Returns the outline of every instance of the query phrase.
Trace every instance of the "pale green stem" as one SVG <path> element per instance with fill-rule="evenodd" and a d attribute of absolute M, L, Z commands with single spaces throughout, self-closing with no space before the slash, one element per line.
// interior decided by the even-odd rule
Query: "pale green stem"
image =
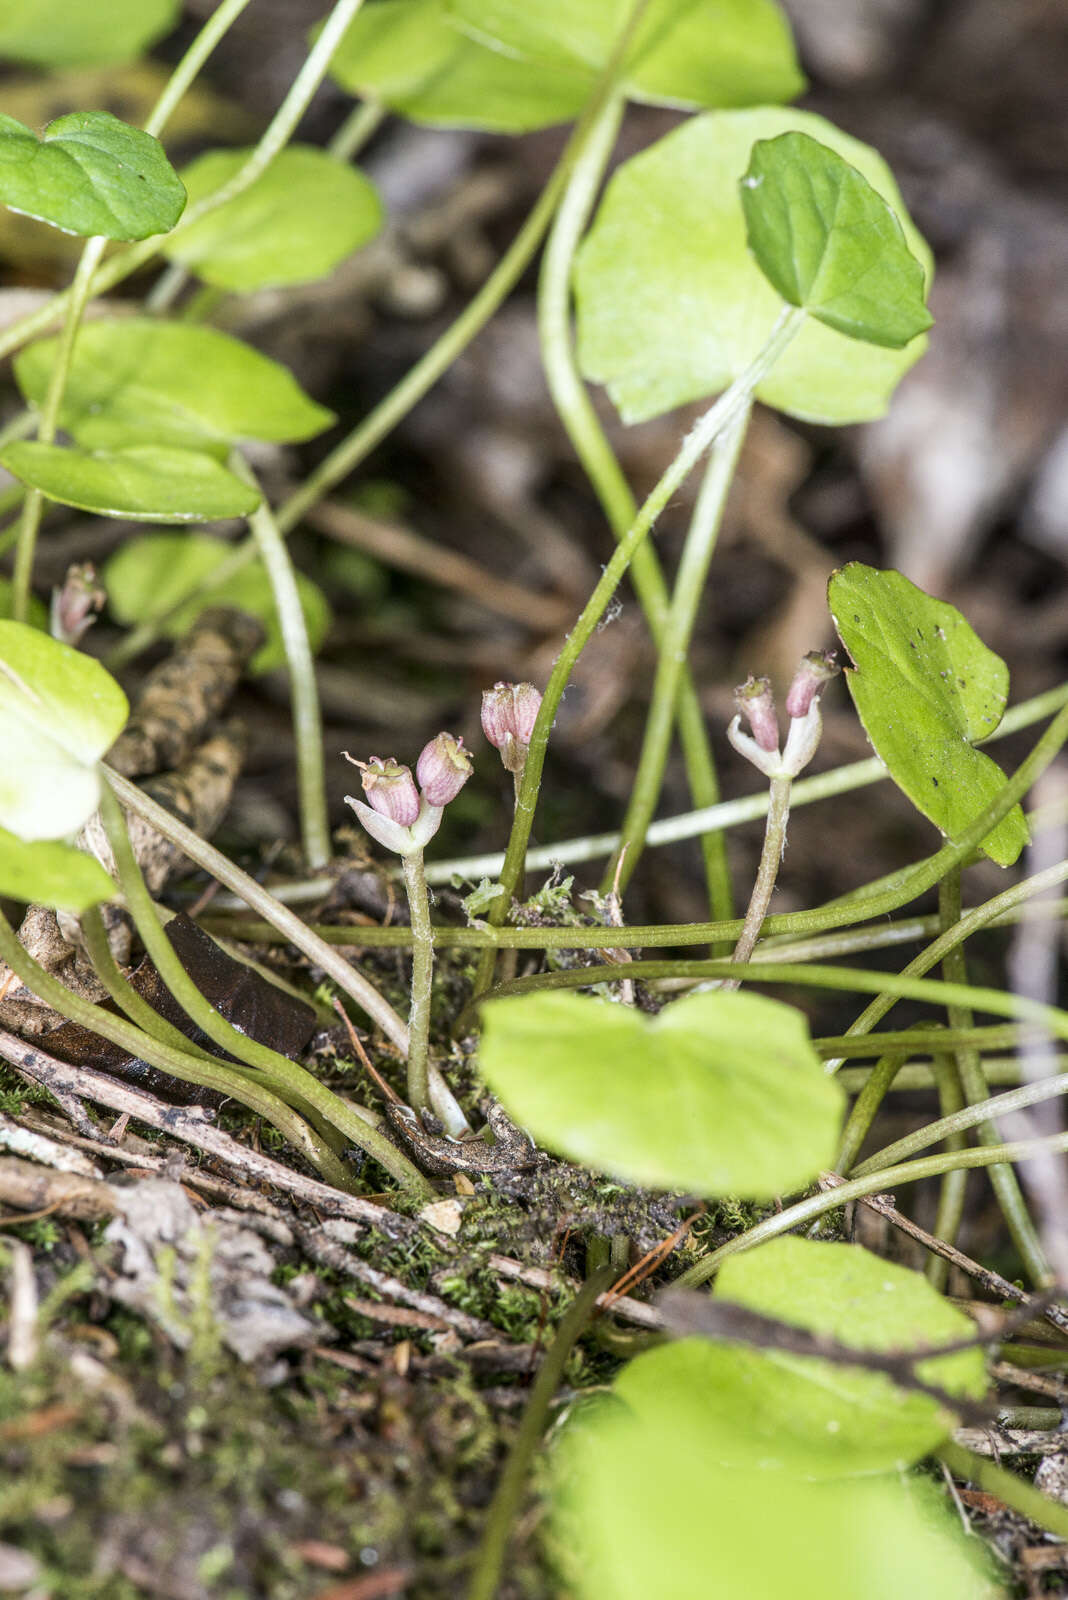
<path fill-rule="evenodd" d="M 770 780 L 770 804 L 761 856 L 748 910 L 732 958 L 733 962 L 749 962 L 768 911 L 784 852 L 792 783 L 791 776 L 778 776 Z M 737 989 L 740 979 L 729 979 L 722 985 L 725 990 Z"/>
<path fill-rule="evenodd" d="M 753 362 L 702 417 L 683 442 L 681 448 L 643 504 L 627 535 L 620 540 L 589 600 L 557 658 L 544 693 L 530 741 L 520 795 L 500 877 L 502 891 L 489 909 L 488 920 L 492 926 L 503 922 L 521 878 L 551 729 L 573 668 L 600 621 L 633 556 L 674 494 L 723 430 L 733 425 L 738 415 L 749 408 L 753 392 L 803 326 L 805 313 L 789 306 L 783 310 L 765 344 Z M 475 993 L 483 992 L 493 977 L 494 956 L 483 957 L 476 979 Z"/>
<path fill-rule="evenodd" d="M 327 147 L 328 153 L 341 162 L 351 161 L 378 129 L 388 113 L 387 108 L 377 101 L 369 99 L 355 105 L 341 126 L 333 136 Z"/>
<path fill-rule="evenodd" d="M 93 274 L 108 242 L 104 236 L 94 236 L 85 243 L 72 283 L 65 321 L 58 343 L 46 393 L 37 428 L 37 440 L 51 445 L 54 441 L 77 333 L 90 293 Z M 35 552 L 44 499 L 43 495 L 38 489 L 28 488 L 23 503 L 13 571 L 12 612 L 15 621 L 26 623 L 29 618 Z"/>
<path fill-rule="evenodd" d="M 328 69 L 331 58 L 363 0 L 339 0 L 280 107 L 245 163 L 228 183 L 188 208 L 177 228 L 131 245 L 102 265 L 91 281 L 92 296 L 105 293 L 150 261 L 183 230 L 236 197 L 254 182 L 288 142 Z M 39 333 L 44 332 L 67 311 L 72 290 L 57 293 L 44 307 L 14 322 L 0 336 L 0 360 Z M 158 105 L 146 131 L 158 132 L 161 125 Z M 166 96 L 165 115 L 170 115 L 176 103 Z"/>
<path fill-rule="evenodd" d="M 851 1110 L 842 1134 L 834 1171 L 845 1176 L 851 1171 L 883 1100 L 905 1062 L 905 1053 L 896 1051 L 882 1055 L 871 1070 Z"/>
<path fill-rule="evenodd" d="M 925 1180 L 954 1170 L 983 1168 L 992 1164 L 1022 1162 L 1038 1155 L 1068 1151 L 1068 1132 L 1053 1137 L 948 1152 L 886 1168 L 847 1181 L 795 1203 L 768 1217 L 744 1233 L 732 1238 L 681 1274 L 677 1281 L 680 1286 L 697 1287 L 715 1275 L 724 1260 L 805 1225 L 829 1211 L 874 1193 L 891 1192 L 906 1184 Z"/>
<path fill-rule="evenodd" d="M 261 1044 L 230 1024 L 205 998 L 183 966 L 160 923 L 133 851 L 122 811 L 113 793 L 103 784 L 101 795 L 101 816 L 114 857 L 123 894 L 138 933 L 162 979 L 189 1018 L 219 1046 L 250 1067 L 263 1073 L 270 1087 L 286 1098 L 295 1097 L 380 1163 L 401 1184 L 417 1192 L 428 1192 L 427 1182 L 401 1151 L 370 1122 L 355 1103 L 341 1099 L 288 1057 Z"/>
<path fill-rule="evenodd" d="M 918 1091 L 929 1091 L 937 1086 L 932 1062 L 921 1060 L 912 1061 L 902 1068 L 895 1079 L 891 1093 L 912 1093 Z M 986 1056 L 985 1061 L 988 1081 L 993 1085 L 1018 1084 L 1020 1075 L 1015 1056 Z M 847 1092 L 853 1094 L 860 1092 L 871 1069 L 863 1066 L 842 1068 L 838 1076 Z M 1063 1064 L 1068 1058 L 1062 1054 L 1056 1059 Z"/>
<path fill-rule="evenodd" d="M 956 919 L 946 931 L 903 969 L 902 977 L 921 976 L 943 960 L 947 953 L 961 945 L 972 933 L 987 926 L 1001 913 L 1068 879 L 1068 861 L 1028 879 Z M 888 992 L 868 1006 L 847 1030 L 849 1036 L 869 1033 L 894 1005 L 894 996 Z M 1020 775 L 1019 771 L 1007 787 L 1008 791 L 1015 787 Z M 950 870 L 959 869 L 959 860 L 948 864 Z"/>
<path fill-rule="evenodd" d="M 423 870 L 422 851 L 401 857 L 411 922 L 412 954 L 411 1000 L 408 1023 L 410 1040 L 407 1067 L 407 1098 L 412 1108 L 421 1112 L 429 1107 L 428 1069 L 429 1033 L 432 993 L 434 931 L 430 919 L 428 890 Z"/>
<path fill-rule="evenodd" d="M 171 1048 L 125 1020 L 72 993 L 27 954 L 4 915 L 0 911 L 0 959 L 10 967 L 31 992 L 57 1012 L 162 1071 L 180 1079 L 233 1098 L 274 1125 L 326 1180 L 336 1187 L 352 1190 L 352 1179 L 338 1158 L 293 1109 L 267 1088 L 235 1070 Z"/>
<path fill-rule="evenodd" d="M 195 80 L 204 64 L 226 33 L 249 3 L 249 0 L 223 0 L 203 26 L 176 67 L 144 125 L 144 131 L 158 138 L 183 97 Z"/>
<path fill-rule="evenodd" d="M 320 870 L 330 859 L 332 852 L 326 796 L 322 721 L 314 660 L 296 577 L 289 553 L 265 498 L 248 519 L 270 586 L 280 628 L 290 684 L 303 855 L 310 870 Z M 254 475 L 237 452 L 231 455 L 231 469 L 258 488 Z"/>
<path fill-rule="evenodd" d="M 939 1198 L 933 1229 L 934 1237 L 955 1246 L 963 1219 L 968 1175 L 965 1169 L 945 1173 L 941 1179 Z M 963 1108 L 963 1098 L 958 1071 L 953 1057 L 947 1053 L 935 1056 L 933 1066 L 942 1117 L 946 1118 Z M 944 1294 L 947 1285 L 949 1263 L 944 1256 L 929 1252 L 925 1264 L 925 1275 L 934 1288 Z M 964 1132 L 954 1132 L 946 1136 L 946 1149 L 951 1151 L 965 1148 Z"/>
<path fill-rule="evenodd" d="M 190 276 L 189 271 L 181 262 L 172 262 L 163 271 L 157 279 L 144 301 L 144 311 L 151 316 L 161 316 L 172 309 Z"/>
<path fill-rule="evenodd" d="M 1068 1012 L 998 989 L 938 981 L 836 966 L 750 963 L 744 964 L 715 960 L 638 961 L 627 964 L 626 976 L 637 980 L 676 975 L 700 978 L 741 978 L 744 982 L 761 985 L 798 985 L 850 992 L 891 993 L 897 998 L 924 1001 L 941 1007 L 958 1004 L 1043 1027 L 1057 1039 L 1068 1043 Z M 552 972 L 499 985 L 492 996 L 591 986 L 620 980 L 619 965 L 607 965 Z"/>
<path fill-rule="evenodd" d="M 1052 1282 L 1052 1273 L 1036 1228 L 1031 1218 L 1016 1175 L 1011 1166 L 990 1166 L 988 1175 L 990 1183 L 1024 1268 L 1037 1288 Z M 980 1055 L 974 1048 L 958 1046 L 953 1053 L 964 1099 L 973 1104 L 990 1098 Z M 939 913 L 947 933 L 952 933 L 961 923 L 961 894 L 960 867 L 955 867 L 939 885 Z M 947 983 L 967 985 L 967 967 L 961 941 L 956 941 L 942 957 L 942 970 Z M 968 1006 L 951 1003 L 947 1008 L 950 1028 L 966 1029 L 972 1025 L 972 1013 Z M 1000 1134 L 992 1120 L 978 1126 L 977 1135 L 981 1143 L 991 1145 L 1000 1143 Z M 1063 863 L 1063 877 L 1068 877 L 1068 863 Z"/>
<path fill-rule="evenodd" d="M 645 847 L 648 828 L 660 796 L 670 746 L 672 726 L 698 609 L 703 597 L 709 567 L 714 553 L 728 495 L 752 408 L 746 408 L 718 438 L 710 454 L 682 552 L 668 615 L 660 636 L 658 660 L 641 753 L 620 835 L 620 844 L 603 878 L 602 889 L 611 888 L 618 868 L 621 889 L 629 880 Z"/>
<path fill-rule="evenodd" d="M 315 934 L 304 923 L 225 856 L 132 783 L 104 765 L 102 775 L 127 808 L 143 817 L 153 828 L 240 897 L 308 957 L 310 963 L 322 969 L 370 1017 L 405 1055 L 408 1047 L 407 1027 L 389 1004 L 347 961 Z"/>
<path fill-rule="evenodd" d="M 575 254 L 588 222 L 617 136 L 624 105 L 623 97 L 617 94 L 607 101 L 574 168 L 556 216 L 543 257 L 538 286 L 538 323 L 543 367 L 555 407 L 617 539 L 624 538 L 639 509 L 602 427 L 576 365 L 570 310 L 570 288 Z M 674 709 L 692 798 L 696 806 L 709 807 L 719 799 L 717 776 L 703 716 L 691 677 L 683 662 Z M 669 610 L 668 591 L 654 547 L 645 542 L 635 553 L 629 576 L 663 661 L 663 633 Z M 703 832 L 701 842 L 712 916 L 729 919 L 732 909 L 731 887 L 724 840 L 719 832 Z M 615 874 L 609 873 L 607 882 L 611 889 Z M 628 855 L 625 872 L 633 866 Z"/>
<path fill-rule="evenodd" d="M 688 840 L 706 831 L 725 829 L 766 817 L 770 797 L 766 790 L 652 823 L 647 832 L 646 845 L 662 845 Z M 874 757 L 795 782 L 791 798 L 792 809 L 886 780 L 890 777 L 884 764 Z M 618 847 L 620 835 L 616 832 L 581 837 L 531 849 L 527 855 L 528 870 L 551 868 L 554 864 L 573 865 L 608 856 Z M 428 883 L 450 883 L 455 876 L 475 883 L 485 876 L 495 878 L 504 866 L 505 854 L 500 851 L 433 862 L 427 869 Z M 1068 685 L 1063 685 L 1009 709 L 991 740 L 1003 738 L 1056 713 L 1068 700 Z"/>
<path fill-rule="evenodd" d="M 961 1108 L 905 1136 L 877 1152 L 856 1167 L 854 1176 L 863 1176 L 904 1160 L 933 1144 L 979 1126 L 984 1122 L 1068 1093 L 1068 1072 L 1033 1083 L 1028 1083 L 972 1105 Z M 953 1036 L 947 1032 L 947 1041 Z"/>
<path fill-rule="evenodd" d="M 1068 1540 L 1068 1507 L 1046 1496 L 1018 1475 L 953 1442 L 945 1442 L 935 1453 L 956 1477 L 971 1482 L 1039 1527 L 1044 1528 L 1059 1541 Z"/>
<path fill-rule="evenodd" d="M 209 1055 L 150 1006 L 144 997 L 135 990 L 113 956 L 99 906 L 93 906 L 82 913 L 79 919 L 86 949 L 94 969 L 110 998 L 133 1023 L 161 1043 L 207 1061 L 213 1060 Z"/>

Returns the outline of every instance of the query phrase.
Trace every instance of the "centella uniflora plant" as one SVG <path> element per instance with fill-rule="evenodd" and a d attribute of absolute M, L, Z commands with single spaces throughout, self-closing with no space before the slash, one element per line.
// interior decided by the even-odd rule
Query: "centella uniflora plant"
<path fill-rule="evenodd" d="M 415 773 L 392 758 L 373 757 L 364 763 L 344 752 L 346 759 L 359 768 L 366 802 L 349 795 L 345 797 L 368 833 L 384 847 L 404 857 L 419 853 L 440 828 L 444 807 L 455 798 L 473 771 L 471 760 L 461 740 L 443 731 L 425 746 L 418 759 Z"/>

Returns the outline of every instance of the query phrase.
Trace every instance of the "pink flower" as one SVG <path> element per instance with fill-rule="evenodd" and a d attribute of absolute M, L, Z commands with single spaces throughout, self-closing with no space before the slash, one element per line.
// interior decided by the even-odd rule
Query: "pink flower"
<path fill-rule="evenodd" d="M 753 738 L 760 749 L 767 752 L 777 752 L 779 745 L 779 730 L 771 683 L 767 678 L 754 679 L 751 674 L 744 684 L 735 689 L 734 696 L 736 708 L 740 716 L 745 716 L 749 722 Z"/>
<path fill-rule="evenodd" d="M 443 731 L 425 746 L 418 759 L 416 773 L 424 801 L 431 806 L 443 807 L 453 800 L 472 773 L 472 763 L 468 752 L 463 749 L 462 738 L 456 738 Z"/>
<path fill-rule="evenodd" d="M 785 704 L 786 711 L 791 718 L 804 718 L 808 713 L 814 697 L 820 694 L 828 681 L 838 674 L 840 670 L 833 652 L 812 651 L 805 656 L 796 671 L 788 692 Z"/>
<path fill-rule="evenodd" d="M 484 691 L 481 717 L 483 730 L 489 742 L 501 752 L 503 766 L 512 773 L 521 773 L 542 699 L 540 692 L 529 682 L 515 684 L 500 682 L 491 690 Z"/>
<path fill-rule="evenodd" d="M 420 809 L 420 796 L 410 769 L 400 764 L 393 758 L 372 757 L 368 762 L 353 761 L 360 770 L 362 786 L 370 807 L 377 813 L 403 826 L 410 826 L 417 820 Z"/>

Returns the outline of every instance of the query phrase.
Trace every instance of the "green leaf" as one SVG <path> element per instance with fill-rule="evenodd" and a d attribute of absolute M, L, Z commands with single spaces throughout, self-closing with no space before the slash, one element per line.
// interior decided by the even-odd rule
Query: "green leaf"
<path fill-rule="evenodd" d="M 95 766 L 123 728 L 130 710 L 125 695 L 107 671 L 95 660 L 25 624 L 0 620 L 0 747 L 5 752 L 0 772 L 0 825 L 26 840 L 56 839 L 76 831 L 96 808 L 100 789 Z"/>
<path fill-rule="evenodd" d="M 535 996 L 508 998 L 486 1005 L 479 1068 L 511 1114 L 540 1140 L 570 1158 L 639 1183 L 764 1199 L 799 1188 L 832 1162 L 843 1103 L 841 1087 L 826 1074 L 811 1046 L 803 1015 L 780 1002 L 745 993 L 706 993 L 677 1001 L 651 1019 L 626 1007 L 565 993 L 547 992 Z"/>
<path fill-rule="evenodd" d="M 125 543 L 109 560 L 102 574 L 110 609 L 117 620 L 127 625 L 158 621 L 176 606 L 181 608 L 166 620 L 165 631 L 170 637 L 181 637 L 204 608 L 224 603 L 255 615 L 265 626 L 267 638 L 250 662 L 249 670 L 254 676 L 284 665 L 286 656 L 268 575 L 260 562 L 251 563 L 227 579 L 223 589 L 199 589 L 231 554 L 231 548 L 215 538 L 194 534 L 151 534 Z M 317 649 L 327 633 L 332 616 L 320 588 L 298 572 L 297 586 L 312 648 Z"/>
<path fill-rule="evenodd" d="M 790 100 L 804 89 L 787 23 L 779 7 L 765 0 L 649 0 L 626 55 L 622 81 L 629 99 L 687 108 L 741 106 Z M 555 74 L 582 84 L 587 99 L 609 62 L 630 6 L 611 0 L 510 0 L 451 0 L 451 12 L 474 37 L 522 62 L 530 73 Z"/>
<path fill-rule="evenodd" d="M 361 172 L 313 147 L 293 144 L 278 154 L 264 174 L 236 197 L 178 231 L 163 249 L 168 258 L 187 267 L 208 283 L 239 292 L 308 282 L 324 276 L 379 233 L 383 218 L 382 203 L 372 183 Z M 212 194 L 233 178 L 252 152 L 246 150 L 221 150 L 204 153 L 182 175 L 193 205 Z"/>
<path fill-rule="evenodd" d="M 44 840 L 29 842 L 0 827 L 0 896 L 28 903 L 36 903 L 79 914 L 91 906 L 115 898 L 117 887 L 97 859 L 64 843 Z"/>
<path fill-rule="evenodd" d="M 144 318 L 91 322 L 79 330 L 58 424 L 87 449 L 105 449 L 152 443 L 223 454 L 238 440 L 296 441 L 312 437 L 336 420 L 333 413 L 314 403 L 301 389 L 288 370 L 237 339 L 209 327 Z M 15 360 L 15 374 L 22 393 L 32 405 L 43 404 L 59 341 L 51 339 L 27 347 Z"/>
<path fill-rule="evenodd" d="M 107 0 L 106 7 L 88 5 L 85 0 L 0 0 L 0 58 L 53 69 L 115 65 L 133 61 L 175 25 L 179 9 L 178 0 Z"/>
<path fill-rule="evenodd" d="M 555 1484 L 552 1550 L 563 1567 L 567 1594 L 577 1600 L 755 1600 L 905 1600 L 996 1600 L 1003 1592 L 985 1567 L 980 1540 L 967 1539 L 953 1510 L 933 1483 L 887 1476 L 814 1484 L 783 1473 L 770 1484 L 766 1473 L 722 1467 L 691 1426 L 691 1397 L 672 1394 L 650 1415 L 634 1416 L 612 1401 L 586 1408 L 567 1426 L 552 1463 Z"/>
<path fill-rule="evenodd" d="M 51 122 L 40 137 L 10 116 L 0 115 L 0 201 L 12 209 L 47 222 L 68 233 L 132 241 L 170 230 L 185 208 L 186 192 L 157 139 L 103 111 L 77 112 Z"/>
<path fill-rule="evenodd" d="M 29 487 L 38 489 L 48 498 L 99 514 L 159 522 L 187 522 L 245 517 L 260 503 L 260 494 L 237 478 L 209 455 L 167 446 L 139 445 L 107 452 L 95 452 L 19 440 L 0 452 L 0 463 Z"/>
<path fill-rule="evenodd" d="M 471 0 L 381 0 L 356 16 L 331 64 L 332 75 L 351 93 L 378 101 L 419 123 L 520 132 L 575 118 L 589 102 L 625 15 L 612 0 L 544 0 L 536 7 Z M 652 0 L 630 52 L 623 85 L 632 99 L 687 106 L 732 105 L 791 98 L 803 88 L 786 23 L 770 0 L 705 0 L 701 7 L 672 0 Z"/>
<path fill-rule="evenodd" d="M 950 841 L 956 839 L 997 796 L 1007 780 L 999 765 L 973 745 L 992 736 L 1000 722 L 1008 697 L 1008 671 L 1003 661 L 984 645 L 954 606 L 930 597 L 897 572 L 877 570 L 855 561 L 831 576 L 828 597 L 836 629 L 855 665 L 845 673 L 854 704 L 874 749 L 899 787 Z M 1002 866 L 1013 864 L 1028 841 L 1028 828 L 1018 804 L 984 840 L 981 849 Z"/>
<path fill-rule="evenodd" d="M 363 7 L 350 25 L 331 63 L 331 74 L 349 93 L 379 102 L 414 121 L 435 126 L 471 127 L 514 134 L 577 117 L 587 96 L 585 79 L 573 81 L 531 71 L 527 63 L 516 61 L 465 36 L 447 14 L 446 0 L 381 0 Z"/>
<path fill-rule="evenodd" d="M 655 1415 L 660 1404 L 688 1409 L 687 1436 L 729 1468 L 780 1470 L 811 1478 L 833 1478 L 904 1469 L 932 1451 L 956 1425 L 956 1417 L 927 1396 L 897 1387 L 888 1377 L 847 1365 L 689 1337 L 639 1356 L 621 1374 L 614 1391 L 639 1416 Z M 726 1260 L 717 1280 L 715 1296 L 861 1350 L 898 1351 L 970 1338 L 975 1326 L 931 1287 L 923 1276 L 852 1245 L 783 1237 Z M 980 1399 L 988 1388 L 982 1353 L 976 1348 L 919 1364 L 917 1376 L 954 1394 Z"/>
<path fill-rule="evenodd" d="M 638 421 L 721 391 L 743 372 L 764 345 L 782 309 L 782 299 L 760 271 L 747 246 L 738 183 L 747 168 L 753 143 L 793 131 L 804 132 L 841 155 L 870 182 L 900 218 L 908 246 L 930 276 L 931 254 L 905 212 L 891 174 L 877 153 L 809 112 L 766 109 L 715 113 L 692 119 L 623 165 L 612 179 L 593 226 L 579 254 L 576 277 L 580 361 L 586 377 L 605 384 L 626 422 Z M 900 377 L 922 353 L 926 341 L 917 337 L 902 351 L 861 344 L 811 317 L 758 388 L 757 398 L 792 415 L 824 423 L 856 422 L 882 414 Z"/>
<path fill-rule="evenodd" d="M 805 133 L 794 132 L 755 144 L 740 190 L 749 246 L 766 277 L 783 299 L 848 337 L 890 348 L 902 348 L 933 323 L 924 303 L 925 271 L 908 249 L 900 223 L 886 200 L 843 158 Z"/>

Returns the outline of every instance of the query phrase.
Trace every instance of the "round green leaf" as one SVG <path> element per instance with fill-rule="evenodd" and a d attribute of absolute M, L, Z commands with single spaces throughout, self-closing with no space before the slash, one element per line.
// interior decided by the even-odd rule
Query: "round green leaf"
<path fill-rule="evenodd" d="M 660 1403 L 689 1407 L 688 1430 L 723 1466 L 782 1470 L 812 1478 L 849 1476 L 904 1469 L 933 1450 L 957 1424 L 954 1415 L 931 1398 L 896 1386 L 887 1376 L 832 1362 L 689 1337 L 638 1356 L 617 1379 L 616 1392 L 637 1415 L 654 1415 Z M 902 1350 L 972 1337 L 974 1325 L 931 1287 L 922 1275 L 888 1262 L 856 1246 L 786 1236 L 727 1260 L 719 1275 L 714 1296 L 862 1350 Z M 982 1353 L 975 1349 L 921 1363 L 917 1376 L 954 1394 L 979 1399 L 988 1387 Z"/>
<path fill-rule="evenodd" d="M 446 0 L 382 0 L 363 7 L 353 20 L 331 62 L 331 74 L 349 93 L 378 101 L 414 121 L 435 126 L 471 127 L 514 134 L 577 117 L 589 93 L 585 73 L 576 80 L 557 73 L 532 72 L 529 66 L 464 35 L 448 13 Z"/>
<path fill-rule="evenodd" d="M 108 0 L 106 7 L 87 5 L 85 0 L 0 0 L 0 58 L 53 69 L 102 66 L 132 62 L 175 25 L 179 9 L 178 0 Z"/>
<path fill-rule="evenodd" d="M 900 349 L 933 323 L 924 303 L 924 269 L 907 248 L 901 226 L 889 205 L 859 172 L 832 150 L 803 133 L 795 132 L 756 143 L 740 189 L 749 245 L 762 271 L 783 299 L 851 338 Z"/>
<path fill-rule="evenodd" d="M 23 902 L 40 904 L 79 914 L 91 906 L 114 898 L 117 887 L 97 859 L 62 842 L 41 840 L 31 843 L 0 827 L 0 895 Z"/>
<path fill-rule="evenodd" d="M 676 1001 L 652 1019 L 629 1008 L 571 994 L 547 992 L 535 996 L 507 998 L 485 1006 L 480 1071 L 512 1115 L 540 1141 L 573 1159 L 640 1184 L 767 1199 L 805 1185 L 832 1162 L 844 1102 L 841 1088 L 825 1071 L 812 1049 L 803 1015 L 780 1002 L 747 993 L 711 992 Z"/>
<path fill-rule="evenodd" d="M 47 222 L 68 233 L 132 241 L 170 230 L 185 207 L 186 192 L 157 139 L 103 111 L 71 113 L 50 123 L 41 137 L 11 117 L 0 114 L 0 201 L 12 209 Z"/>
<path fill-rule="evenodd" d="M 109 560 L 102 574 L 111 613 L 126 626 L 166 619 L 165 630 L 170 637 L 180 637 L 205 608 L 223 603 L 251 613 L 265 625 L 266 640 L 252 658 L 248 669 L 254 676 L 285 664 L 285 650 L 268 575 L 260 562 L 251 563 L 229 578 L 223 588 L 201 588 L 231 553 L 230 547 L 209 536 L 192 534 L 148 535 L 125 543 Z M 312 649 L 318 649 L 328 630 L 332 614 L 320 588 L 298 572 L 297 587 Z"/>
<path fill-rule="evenodd" d="M 0 620 L 0 747 L 5 752 L 0 774 L 0 825 L 26 840 L 56 839 L 76 831 L 96 808 L 99 792 L 96 765 L 125 725 L 129 710 L 125 695 L 108 672 L 95 660 L 25 624 Z"/>
<path fill-rule="evenodd" d="M 891 174 L 877 153 L 811 113 L 764 108 L 757 110 L 714 113 L 694 118 L 622 166 L 613 178 L 578 259 L 576 281 L 580 362 L 586 377 L 605 384 L 626 421 L 637 421 L 721 391 L 743 372 L 764 345 L 783 305 L 780 297 L 761 272 L 748 249 L 738 187 L 755 141 L 801 130 L 837 152 L 866 178 L 900 218 L 907 244 L 930 276 L 931 254 L 905 212 Z M 759 399 L 792 415 L 829 424 L 861 421 L 882 414 L 896 383 L 926 347 L 919 337 L 901 351 L 860 344 L 811 317 L 756 391 Z"/>
<path fill-rule="evenodd" d="M 629 99 L 686 108 L 742 106 L 793 99 L 804 88 L 787 23 L 780 9 L 768 0 L 709 0 L 681 5 L 675 0 L 650 0 L 643 12 L 626 57 L 622 80 Z M 451 13 L 476 39 L 521 62 L 529 74 L 556 76 L 583 87 L 583 100 L 588 99 L 611 57 L 628 8 L 613 0 L 513 0 L 450 0 Z"/>
<path fill-rule="evenodd" d="M 176 232 L 163 251 L 210 283 L 229 290 L 244 291 L 302 283 L 322 277 L 379 233 L 383 217 L 382 205 L 373 183 L 357 170 L 313 147 L 293 144 L 282 151 L 260 178 L 233 199 Z M 217 191 L 234 177 L 251 153 L 245 149 L 206 152 L 182 172 L 191 203 L 196 203 Z"/>
<path fill-rule="evenodd" d="M 186 522 L 244 517 L 258 506 L 261 496 L 207 454 L 167 446 L 139 445 L 107 452 L 95 452 L 19 440 L 0 453 L 0 463 L 23 482 L 53 500 L 103 515 L 161 522 Z"/>
<path fill-rule="evenodd" d="M 144 318 L 91 322 L 79 330 L 60 413 L 60 425 L 87 449 L 105 449 L 152 443 L 224 453 L 239 439 L 290 441 L 308 439 L 335 421 L 334 414 L 310 400 L 287 369 L 238 340 L 209 327 Z M 15 374 L 23 394 L 32 405 L 43 404 L 59 341 L 50 339 L 29 346 L 15 360 Z"/>
<path fill-rule="evenodd" d="M 954 606 L 930 597 L 897 572 L 877 570 L 855 561 L 833 575 L 829 587 L 829 601 L 835 626 L 854 664 L 845 671 L 853 701 L 873 747 L 893 779 L 919 809 L 952 841 L 997 797 L 1006 780 L 1000 766 L 973 745 L 992 736 L 1001 719 L 1008 696 L 1008 671 L 1003 661 L 984 645 Z M 982 850 L 1000 865 L 1012 865 L 1030 836 L 1018 804 L 982 842 Z"/>
<path fill-rule="evenodd" d="M 652 1415 L 633 1416 L 611 1401 L 584 1409 L 569 1423 L 553 1460 L 554 1502 L 552 1551 L 563 1567 L 567 1594 L 577 1600 L 786 1600 L 996 1600 L 1004 1593 L 984 1568 L 980 1540 L 966 1538 L 955 1513 L 932 1482 L 888 1476 L 819 1484 L 783 1473 L 770 1485 L 766 1474 L 721 1466 L 690 1424 L 690 1397 L 671 1394 Z"/>

